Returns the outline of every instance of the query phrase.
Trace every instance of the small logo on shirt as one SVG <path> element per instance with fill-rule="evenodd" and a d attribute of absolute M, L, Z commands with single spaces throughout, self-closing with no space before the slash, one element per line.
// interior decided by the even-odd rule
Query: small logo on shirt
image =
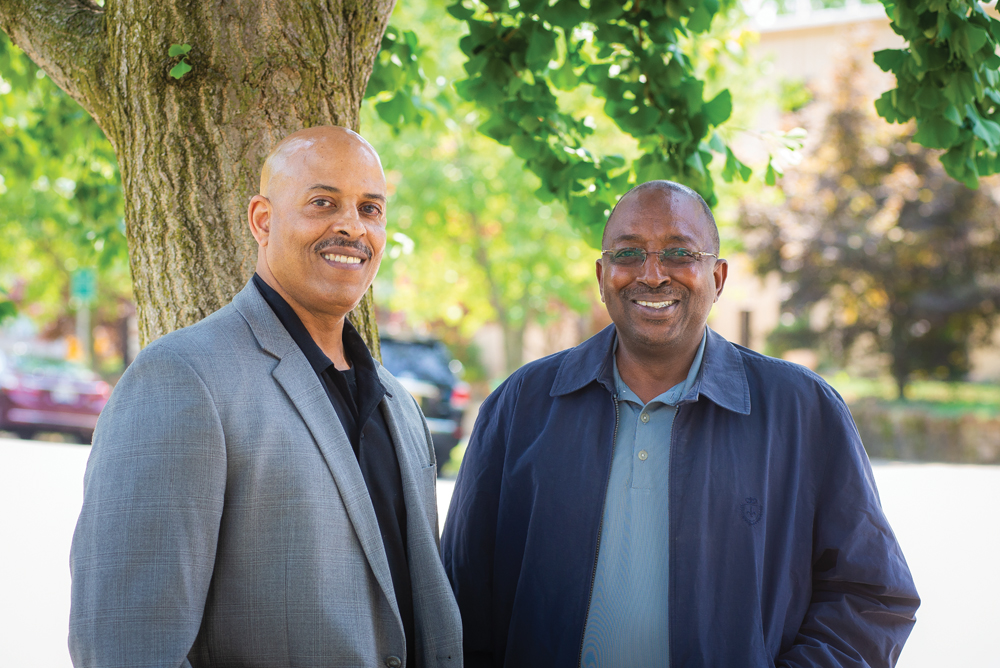
<path fill-rule="evenodd" d="M 749 526 L 753 526 L 757 524 L 762 517 L 762 507 L 756 498 L 748 497 L 741 503 L 742 519 Z"/>

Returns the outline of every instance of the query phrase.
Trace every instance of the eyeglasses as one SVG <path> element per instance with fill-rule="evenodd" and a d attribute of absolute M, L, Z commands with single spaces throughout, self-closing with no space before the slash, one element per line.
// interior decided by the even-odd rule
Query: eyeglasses
<path fill-rule="evenodd" d="M 718 258 L 718 254 L 698 251 L 693 251 L 683 248 L 670 248 L 659 251 L 650 252 L 637 248 L 623 248 L 619 249 L 602 251 L 602 255 L 609 256 L 610 260 L 613 265 L 625 268 L 637 268 L 643 266 L 648 255 L 656 255 L 661 265 L 678 267 L 692 265 L 706 257 Z"/>

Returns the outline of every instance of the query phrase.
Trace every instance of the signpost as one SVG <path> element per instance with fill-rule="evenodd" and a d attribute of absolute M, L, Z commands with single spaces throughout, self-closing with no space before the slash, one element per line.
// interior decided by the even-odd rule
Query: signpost
<path fill-rule="evenodd" d="M 73 272 L 71 279 L 70 293 L 71 299 L 77 306 L 76 321 L 76 336 L 80 346 L 84 362 L 87 366 L 91 366 L 91 335 L 90 308 L 97 295 L 96 282 L 96 272 L 88 267 Z"/>

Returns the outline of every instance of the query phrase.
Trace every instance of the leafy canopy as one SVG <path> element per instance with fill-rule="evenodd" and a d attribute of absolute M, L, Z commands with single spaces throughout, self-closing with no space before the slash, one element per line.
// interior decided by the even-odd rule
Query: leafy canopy
<path fill-rule="evenodd" d="M 947 149 L 940 161 L 949 175 L 973 188 L 977 186 L 979 177 L 1000 172 L 1000 59 L 997 53 L 1000 42 L 1000 21 L 988 15 L 979 2 L 962 0 L 883 0 L 894 30 L 908 42 L 907 48 L 883 50 L 875 53 L 875 63 L 884 70 L 895 74 L 898 87 L 885 93 L 875 104 L 878 114 L 892 123 L 917 119 L 917 130 L 913 140 L 928 148 Z"/>
<path fill-rule="evenodd" d="M 131 293 L 119 176 L 114 151 L 92 118 L 0 32 L 0 239 L 0 287 L 13 288 L 16 281 L 26 281 L 23 303 L 32 304 L 31 314 L 45 321 L 65 313 L 70 276 L 78 268 L 96 268 L 99 288 L 98 308 L 107 310 L 110 317 L 116 317 L 117 300 Z"/>
<path fill-rule="evenodd" d="M 617 2 L 613 0 L 595 0 L 586 8 L 576 0 L 525 0 L 519 3 L 505 0 L 468 0 L 452 5 L 447 11 L 467 25 L 468 33 L 460 41 L 466 77 L 455 85 L 460 96 L 477 105 L 484 118 L 479 131 L 511 149 L 542 182 L 537 194 L 543 202 L 561 201 L 589 243 L 598 246 L 601 227 L 618 198 L 637 182 L 666 177 L 689 184 L 713 204 L 717 201 L 709 165 L 716 154 L 723 160 L 722 178 L 748 180 L 751 170 L 736 157 L 716 130 L 733 112 L 732 94 L 725 89 L 709 96 L 692 57 L 694 35 L 707 32 L 720 8 L 717 0 L 673 0 L 665 3 Z M 380 116 L 391 124 L 419 122 L 425 113 L 413 101 L 423 79 L 418 64 L 419 48 L 415 35 L 389 29 L 367 93 L 369 97 L 391 90 L 397 93 L 377 106 Z M 563 93 L 587 86 L 604 102 L 604 111 L 619 129 L 639 143 L 640 155 L 634 160 L 619 154 L 598 155 L 588 147 L 595 128 L 591 118 L 562 107 Z"/>

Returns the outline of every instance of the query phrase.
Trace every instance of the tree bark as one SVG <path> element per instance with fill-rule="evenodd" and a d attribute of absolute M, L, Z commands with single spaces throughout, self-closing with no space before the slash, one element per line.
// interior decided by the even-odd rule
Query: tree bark
<path fill-rule="evenodd" d="M 248 199 L 256 192 L 262 160 L 281 138 L 301 128 L 330 123 L 358 129 L 360 104 L 395 0 L 217 0 L 201 3 L 179 0 L 108 0 L 103 8 L 84 0 L 0 0 L 0 28 L 93 116 L 116 150 L 122 178 L 131 269 L 142 344 L 199 320 L 228 303 L 254 272 L 257 248 L 245 221 Z M 378 337 L 370 291 L 350 317 L 378 356 Z M 167 74 L 180 59 L 168 57 L 170 44 L 191 44 L 188 60 L 193 69 L 178 81 Z"/>

